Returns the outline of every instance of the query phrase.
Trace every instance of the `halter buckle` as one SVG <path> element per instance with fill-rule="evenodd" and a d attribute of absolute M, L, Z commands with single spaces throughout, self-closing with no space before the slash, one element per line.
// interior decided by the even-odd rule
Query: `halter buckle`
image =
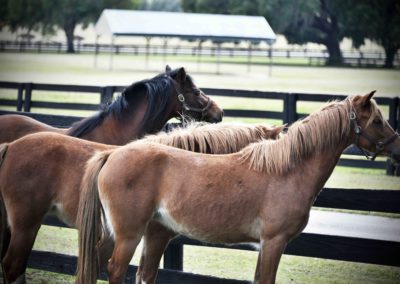
<path fill-rule="evenodd" d="M 350 120 L 355 120 L 356 118 L 356 114 L 353 110 L 351 113 L 350 111 Z"/>
<path fill-rule="evenodd" d="M 182 104 L 185 100 L 185 96 L 184 98 L 183 94 L 178 94 L 178 99 Z"/>
<path fill-rule="evenodd" d="M 356 134 L 358 135 L 361 134 L 361 127 L 358 125 L 354 127 L 356 128 L 354 129 Z"/>

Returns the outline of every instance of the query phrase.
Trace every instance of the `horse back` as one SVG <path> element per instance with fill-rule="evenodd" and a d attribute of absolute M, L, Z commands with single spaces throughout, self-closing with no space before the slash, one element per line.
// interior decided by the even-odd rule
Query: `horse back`
<path fill-rule="evenodd" d="M 0 168 L 0 192 L 9 208 L 17 203 L 19 208 L 32 208 L 32 203 L 41 204 L 34 207 L 38 208 L 43 208 L 43 214 L 52 208 L 50 206 L 58 206 L 62 203 L 62 211 L 67 213 L 67 221 L 75 221 L 76 209 L 79 198 L 79 189 L 85 166 L 87 161 L 95 152 L 113 148 L 113 146 L 105 145 L 75 138 L 60 134 L 48 132 L 42 132 L 28 135 L 8 144 L 8 148 L 3 162 Z"/>
<path fill-rule="evenodd" d="M 11 142 L 26 135 L 38 132 L 47 131 L 61 133 L 66 132 L 62 129 L 59 129 L 45 124 L 34 119 L 23 115 L 9 114 L 11 115 L 0 115 L 0 143 Z"/>

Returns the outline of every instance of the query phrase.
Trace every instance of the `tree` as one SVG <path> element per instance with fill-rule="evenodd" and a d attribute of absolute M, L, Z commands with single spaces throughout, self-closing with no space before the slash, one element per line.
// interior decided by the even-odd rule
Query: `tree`
<path fill-rule="evenodd" d="M 280 6 L 278 11 L 267 11 L 267 15 L 271 15 L 273 21 L 280 21 L 281 32 L 285 35 L 289 43 L 296 43 L 301 44 L 309 42 L 325 45 L 327 49 L 329 56 L 327 63 L 329 65 L 340 65 L 344 62 L 340 48 L 340 41 L 345 37 L 344 28 L 344 23 L 348 14 L 346 11 L 351 7 L 348 7 L 348 1 L 344 0 L 304 0 L 298 1 L 292 5 L 291 13 L 286 12 L 286 17 L 278 17 L 273 15 L 280 15 L 281 9 L 291 9 L 286 5 Z M 286 26 L 282 21 L 288 20 Z"/>
<path fill-rule="evenodd" d="M 181 5 L 181 1 L 179 0 L 143 0 L 139 6 L 140 11 L 141 10 L 162 11 L 177 12 L 181 12 L 182 10 Z"/>
<path fill-rule="evenodd" d="M 136 8 L 139 4 L 139 0 L 50 0 L 0 0 L 0 3 L 5 3 L 6 9 L 5 23 L 0 22 L 0 25 L 8 24 L 14 31 L 19 28 L 27 28 L 28 32 L 33 29 L 41 28 L 44 33 L 48 33 L 53 32 L 56 28 L 60 28 L 64 30 L 67 40 L 67 52 L 74 53 L 74 32 L 77 25 L 82 23 L 85 28 L 90 22 L 94 22 L 99 16 L 102 10 L 106 8 L 118 8 L 125 9 Z M 4 12 L 0 9 L 0 15 Z"/>
<path fill-rule="evenodd" d="M 1 0 L 1 12 L 4 16 L 1 25 L 8 25 L 13 32 L 17 31 L 19 27 L 20 28 L 27 29 L 28 33 L 33 30 L 37 30 L 39 27 L 39 21 L 44 15 L 42 1 L 17 0 L 9 1 L 5 0 Z"/>
<path fill-rule="evenodd" d="M 0 0 L 0 30 L 2 30 L 7 24 L 7 18 L 6 20 L 7 14 L 7 0 Z"/>
<path fill-rule="evenodd" d="M 353 39 L 353 44 L 357 47 L 363 44 L 365 39 L 368 38 L 378 43 L 384 48 L 386 57 L 384 67 L 389 68 L 393 68 L 393 63 L 395 55 L 400 48 L 400 0 L 389 0 L 383 1 L 375 0 L 357 1 L 353 0 L 352 3 L 354 8 L 352 11 L 352 16 L 348 18 L 346 35 Z"/>
<path fill-rule="evenodd" d="M 74 47 L 73 43 L 74 39 L 74 32 L 77 25 L 82 23 L 85 28 L 90 22 L 94 22 L 99 17 L 102 10 L 106 8 L 120 8 L 124 9 L 133 8 L 134 2 L 130 0 L 60 0 L 56 1 L 52 0 L 42 0 L 45 4 L 45 11 L 47 12 L 47 16 L 43 18 L 42 24 L 46 27 L 58 27 L 64 30 L 67 40 L 67 52 L 72 53 L 74 52 Z"/>
<path fill-rule="evenodd" d="M 200 13 L 204 13 L 233 14 L 254 15 L 258 15 L 261 4 L 268 1 L 262 0 L 245 1 L 241 0 L 229 0 L 223 1 L 219 0 L 182 0 L 182 6 L 183 10 L 187 12 Z"/>

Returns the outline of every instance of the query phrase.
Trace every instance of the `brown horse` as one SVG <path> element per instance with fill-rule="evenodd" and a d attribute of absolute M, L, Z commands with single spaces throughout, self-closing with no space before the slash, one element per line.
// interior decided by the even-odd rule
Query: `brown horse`
<path fill-rule="evenodd" d="M 389 156 L 400 162 L 400 138 L 385 120 L 372 97 L 373 93 L 351 97 L 339 102 L 334 102 L 291 126 L 286 135 L 276 141 L 267 140 L 252 144 L 237 153 L 228 155 L 205 155 L 181 150 L 158 144 L 138 141 L 109 152 L 98 153 L 89 161 L 84 180 L 78 216 L 80 231 L 80 250 L 77 283 L 94 283 L 97 275 L 96 255 L 104 240 L 110 239 L 116 242 L 108 267 L 110 283 L 122 283 L 129 263 L 137 245 L 151 223 L 156 222 L 174 232 L 203 241 L 215 243 L 259 242 L 260 250 L 254 279 L 256 283 L 274 283 L 280 258 L 288 242 L 299 234 L 307 224 L 310 209 L 315 199 L 333 170 L 343 150 L 353 143 L 366 150 Z M 142 277 L 141 281 L 153 284 L 154 278 L 149 280 Z"/>
<path fill-rule="evenodd" d="M 60 133 L 96 142 L 117 145 L 123 145 L 148 133 L 157 133 L 170 118 L 185 115 L 196 120 L 204 120 L 210 122 L 219 122 L 222 118 L 222 110 L 194 84 L 193 79 L 186 73 L 184 68 L 172 70 L 168 65 L 165 72 L 151 79 L 137 82 L 126 88 L 116 100 L 106 106 L 99 112 L 74 124 L 68 129 L 55 128 L 23 115 L 6 115 L 0 116 L 0 143 L 13 141 L 25 135 L 37 132 L 48 131 Z"/>
<path fill-rule="evenodd" d="M 55 214 L 68 225 L 75 227 L 80 193 L 80 185 L 84 172 L 85 164 L 96 151 L 116 149 L 116 146 L 105 145 L 54 133 L 43 132 L 25 136 L 11 143 L 0 145 L 0 188 L 2 207 L 6 209 L 2 216 L 2 238 L 4 242 L 2 264 L 6 283 L 12 283 L 17 280 L 23 282 L 26 263 L 37 233 L 46 214 Z M 178 130 L 159 136 L 149 136 L 143 140 L 171 145 L 189 150 L 206 151 L 212 153 L 225 153 L 238 150 L 253 142 L 261 139 L 276 138 L 282 129 L 259 125 L 248 125 L 222 124 L 197 126 L 193 125 L 186 129 Z M 219 143 L 223 143 L 226 147 L 221 148 Z"/>

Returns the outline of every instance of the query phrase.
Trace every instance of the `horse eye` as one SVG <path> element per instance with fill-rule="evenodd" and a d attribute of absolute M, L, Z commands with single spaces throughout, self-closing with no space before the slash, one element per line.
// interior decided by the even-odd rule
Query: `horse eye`
<path fill-rule="evenodd" d="M 199 96 L 201 92 L 199 89 L 195 88 L 194 87 L 193 91 L 195 95 Z"/>
<path fill-rule="evenodd" d="M 377 124 L 382 124 L 382 120 L 378 118 L 375 118 L 373 121 L 373 123 L 379 125 Z"/>

